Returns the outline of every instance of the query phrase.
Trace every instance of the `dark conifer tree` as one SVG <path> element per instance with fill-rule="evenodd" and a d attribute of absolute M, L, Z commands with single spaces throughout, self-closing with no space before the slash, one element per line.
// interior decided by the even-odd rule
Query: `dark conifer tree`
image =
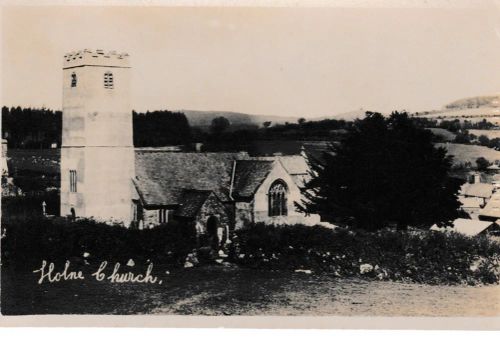
<path fill-rule="evenodd" d="M 367 112 L 365 119 L 356 121 L 339 145 L 332 145 L 322 158 L 310 161 L 313 179 L 305 185 L 303 202 L 297 207 L 306 212 L 320 214 L 324 220 L 334 223 L 341 223 L 367 229 L 375 229 L 392 225 L 402 228 L 409 226 L 429 226 L 435 223 L 445 223 L 458 217 L 459 203 L 456 198 L 461 182 L 450 177 L 448 173 L 452 165 L 452 158 L 448 156 L 444 148 L 437 148 L 433 145 L 431 132 L 416 126 L 406 113 L 395 112 L 387 119 L 378 113 Z"/>

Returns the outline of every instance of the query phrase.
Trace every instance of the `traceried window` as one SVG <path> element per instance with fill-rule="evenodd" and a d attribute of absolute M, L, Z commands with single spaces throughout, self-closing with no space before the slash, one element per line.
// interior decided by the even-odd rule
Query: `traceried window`
<path fill-rule="evenodd" d="M 75 170 L 70 170 L 70 192 L 77 192 L 77 171 Z"/>
<path fill-rule="evenodd" d="M 159 223 L 162 224 L 167 223 L 168 221 L 168 210 L 166 209 L 160 209 L 158 210 L 159 216 L 158 214 L 159 219 Z"/>
<path fill-rule="evenodd" d="M 71 75 L 71 87 L 76 87 L 77 85 L 77 76 L 75 72 L 74 71 Z"/>
<path fill-rule="evenodd" d="M 286 184 L 281 180 L 276 180 L 271 186 L 269 190 L 268 197 L 268 212 L 269 216 L 287 216 L 287 201 L 288 189 Z"/>
<path fill-rule="evenodd" d="M 113 89 L 114 87 L 114 82 L 113 73 L 111 72 L 107 72 L 105 73 L 104 74 L 104 88 L 109 89 Z"/>

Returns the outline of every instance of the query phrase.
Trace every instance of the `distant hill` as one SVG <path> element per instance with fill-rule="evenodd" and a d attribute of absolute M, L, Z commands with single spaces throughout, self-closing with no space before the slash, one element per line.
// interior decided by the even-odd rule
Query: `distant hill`
<path fill-rule="evenodd" d="M 483 108 L 485 107 L 498 108 L 500 100 L 500 94 L 495 95 L 487 96 L 479 96 L 457 100 L 450 103 L 445 106 L 446 109 L 454 110 L 467 109 Z"/>
<path fill-rule="evenodd" d="M 449 120 L 454 119 L 474 121 L 479 121 L 485 119 L 493 123 L 500 124 L 500 94 L 493 94 L 495 95 L 478 96 L 467 98 L 457 100 L 445 105 L 443 108 L 444 109 L 418 112 L 414 113 L 417 117 L 437 118 Z"/>
<path fill-rule="evenodd" d="M 270 121 L 274 124 L 288 122 L 293 123 L 297 122 L 298 117 L 291 117 L 271 115 L 260 115 L 226 111 L 207 111 L 185 110 L 181 110 L 186 116 L 191 126 L 204 128 L 208 128 L 214 118 L 222 116 L 229 120 L 233 129 L 237 128 L 239 129 L 247 127 L 260 127 L 265 121 Z"/>
<path fill-rule="evenodd" d="M 422 117 L 446 119 L 455 119 L 475 121 L 486 119 L 496 124 L 500 125 L 500 94 L 478 96 L 460 99 L 444 105 L 442 109 L 438 109 L 412 113 L 418 117 Z M 231 129 L 236 129 L 256 127 L 261 127 L 264 122 L 269 121 L 273 124 L 296 123 L 300 116 L 287 116 L 251 114 L 227 111 L 213 111 L 181 110 L 186 116 L 191 126 L 204 128 L 208 128 L 215 117 L 223 116 L 231 122 Z M 326 119 L 330 119 L 351 121 L 364 118 L 367 111 L 374 111 L 369 109 L 360 108 L 360 109 L 342 113 L 315 117 L 304 117 L 309 121 L 317 121 Z M 383 113 L 385 116 L 389 113 Z"/>
<path fill-rule="evenodd" d="M 338 120 L 353 121 L 357 119 L 362 119 L 364 118 L 367 111 L 372 111 L 372 110 L 360 108 L 360 109 L 343 113 L 330 115 L 331 116 L 323 116 L 307 119 L 311 121 L 316 121 L 326 119 L 333 119 Z"/>
<path fill-rule="evenodd" d="M 222 116 L 228 119 L 231 123 L 231 128 L 236 129 L 256 127 L 261 127 L 264 122 L 269 121 L 273 124 L 296 123 L 300 116 L 294 116 L 263 115 L 255 114 L 249 114 L 237 112 L 225 111 L 210 111 L 188 110 L 181 110 L 186 116 L 191 126 L 207 129 L 214 118 Z M 361 108 L 361 109 L 344 113 L 313 117 L 306 117 L 306 121 L 318 121 L 328 119 L 351 121 L 364 118 L 367 110 Z"/>

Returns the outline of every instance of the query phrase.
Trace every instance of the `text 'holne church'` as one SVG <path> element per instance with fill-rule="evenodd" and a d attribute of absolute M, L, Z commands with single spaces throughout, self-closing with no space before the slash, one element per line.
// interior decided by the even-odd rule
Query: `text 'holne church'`
<path fill-rule="evenodd" d="M 147 228 L 174 220 L 190 225 L 197 234 L 233 231 L 258 222 L 281 224 L 314 224 L 319 222 L 319 216 L 302 214 L 296 210 L 295 203 L 301 200 L 300 190 L 308 176 L 305 156 L 289 156 L 252 158 L 246 152 L 228 153 L 173 152 L 160 149 L 134 148 L 131 97 L 131 68 L 128 54 L 111 52 L 84 50 L 65 55 L 63 69 L 63 125 L 61 159 L 61 215 L 108 221 Z"/>

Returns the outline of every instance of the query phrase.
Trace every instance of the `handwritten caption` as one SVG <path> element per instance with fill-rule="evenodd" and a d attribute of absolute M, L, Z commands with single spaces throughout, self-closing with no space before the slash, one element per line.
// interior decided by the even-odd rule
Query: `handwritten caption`
<path fill-rule="evenodd" d="M 108 261 L 102 261 L 96 271 L 90 274 L 90 276 L 99 282 L 122 283 L 137 283 L 162 284 L 162 281 L 157 276 L 153 276 L 153 263 L 149 263 L 145 272 L 143 273 L 136 273 L 129 271 L 126 272 L 122 271 L 122 265 L 118 262 L 114 263 L 111 267 L 108 267 Z M 71 265 L 70 261 L 66 261 L 63 269 L 58 271 L 54 263 L 43 260 L 41 267 L 33 272 L 34 273 L 40 274 L 37 284 L 48 283 L 53 283 L 72 280 L 85 280 L 86 278 L 84 272 L 80 270 L 71 270 Z"/>

